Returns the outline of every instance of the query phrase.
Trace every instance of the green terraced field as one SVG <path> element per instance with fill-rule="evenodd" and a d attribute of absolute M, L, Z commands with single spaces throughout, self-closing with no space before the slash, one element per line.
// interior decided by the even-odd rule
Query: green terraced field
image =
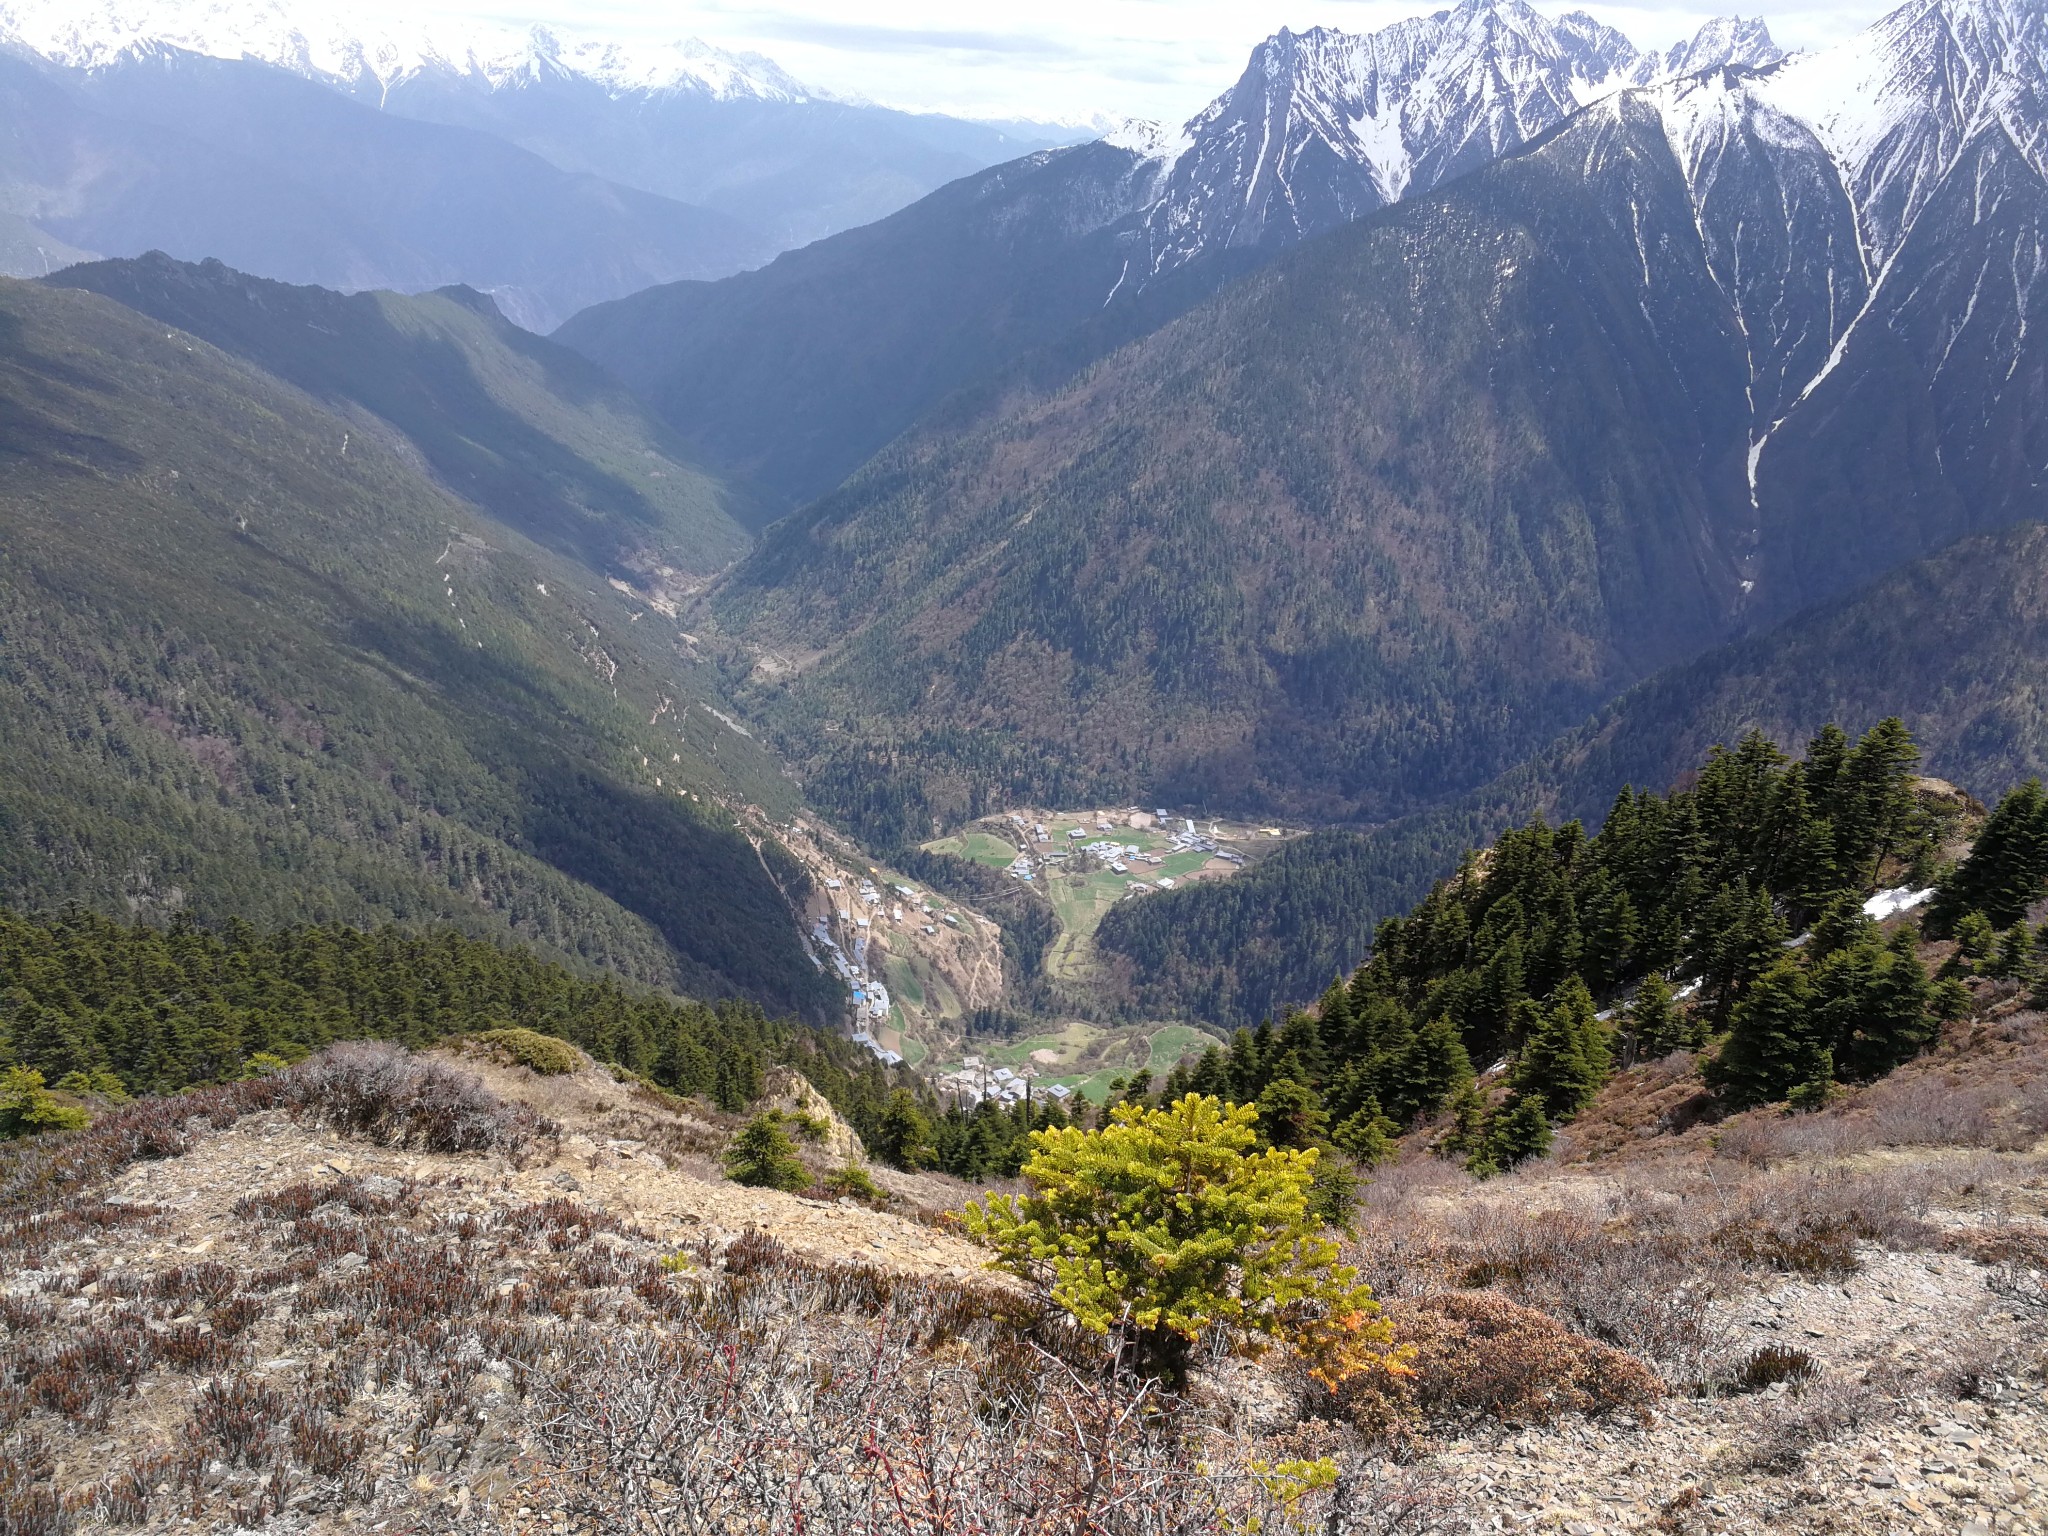
<path fill-rule="evenodd" d="M 940 840 L 927 845 L 929 851 L 963 857 L 994 868 L 1005 868 L 1015 861 L 1017 846 L 986 832 L 970 831 L 961 835 Z"/>
<path fill-rule="evenodd" d="M 1105 915 L 1119 902 L 1130 898 L 1131 882 L 1155 883 L 1161 876 L 1182 882 L 1210 865 L 1212 856 L 1196 850 L 1167 854 L 1160 864 L 1134 863 L 1122 874 L 1103 867 L 1069 875 L 1070 861 L 1041 866 L 1035 885 L 1049 899 L 1062 930 L 1044 957 L 1045 973 L 1064 984 L 1086 986 L 1095 969 L 1094 936 Z M 1163 827 L 1135 828 L 1119 824 L 1106 831 L 1091 817 L 1072 812 L 1046 814 L 1043 821 L 1049 836 L 1042 842 L 1029 834 L 1040 822 L 1034 813 L 1024 829 L 994 818 L 978 827 L 925 845 L 928 851 L 966 858 L 991 868 L 1007 869 L 1021 844 L 1036 860 L 1061 849 L 1077 854 L 1088 844 L 1105 840 L 1139 850 L 1140 855 L 1162 854 L 1172 846 L 1173 832 Z"/>
<path fill-rule="evenodd" d="M 886 981 L 892 995 L 920 1009 L 924 1008 L 927 998 L 924 988 L 908 960 L 892 954 L 885 961 Z"/>
<path fill-rule="evenodd" d="M 1214 1036 L 1188 1025 L 1174 1023 L 1150 1035 L 1150 1070 L 1157 1076 L 1169 1071 L 1185 1056 L 1198 1056 L 1210 1046 L 1221 1044 Z"/>

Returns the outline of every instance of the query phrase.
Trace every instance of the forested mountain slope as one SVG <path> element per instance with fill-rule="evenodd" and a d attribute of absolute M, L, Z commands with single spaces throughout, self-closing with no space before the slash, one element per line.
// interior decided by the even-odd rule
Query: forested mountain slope
<path fill-rule="evenodd" d="M 654 1078 L 673 1092 L 702 1095 L 722 1108 L 741 1108 L 760 1095 L 766 1066 L 793 1063 L 865 1132 L 877 1123 L 892 1086 L 883 1065 L 851 1041 L 786 1020 L 773 1021 L 745 1002 L 681 1000 L 607 977 L 583 977 L 524 948 L 493 946 L 443 928 L 427 935 L 388 927 L 366 932 L 337 925 L 287 927 L 266 932 L 236 921 L 212 931 L 189 923 L 128 925 L 79 911 L 28 917 L 0 908 L 0 1062 L 37 1071 L 52 1085 L 78 1073 L 99 1092 L 172 1093 L 211 1082 L 230 1082 L 342 1040 L 389 1040 L 420 1048 L 459 1036 L 526 1030 L 571 1041 L 602 1060 Z"/>
<path fill-rule="evenodd" d="M 592 579 L 490 523 L 421 474 L 410 451 L 207 344 L 92 293 L 0 283 L 0 547 L 0 900 L 34 908 L 76 899 L 107 912 L 281 920 L 437 920 L 708 997 L 744 993 L 775 1009 L 818 1010 L 830 991 L 804 955 L 782 889 L 802 879 L 772 842 L 758 853 L 715 800 L 742 796 L 786 812 L 790 796 L 773 763 L 684 692 L 672 628 L 664 639 Z"/>
<path fill-rule="evenodd" d="M 1943 852 L 1975 830 L 1958 798 L 1914 780 L 1915 742 L 1898 719 L 1884 719 L 1853 741 L 1835 724 L 1824 725 L 1797 759 L 1757 731 L 1712 752 L 1670 792 L 1622 791 L 1600 831 L 1535 819 L 1440 869 L 1425 898 L 1376 925 L 1368 962 L 1322 989 L 1315 1016 L 1290 1007 L 1281 1026 L 1265 1023 L 1169 1074 L 1164 1090 L 1258 1095 L 1263 1111 L 1298 1134 L 1323 1129 L 1367 1164 L 1390 1154 L 1386 1137 L 1428 1115 L 1445 1117 L 1435 1145 L 1488 1175 L 1547 1149 L 1552 1127 L 1585 1109 L 1616 1066 L 1701 1050 L 1701 1076 L 1725 1109 L 1778 1101 L 1815 1108 L 1842 1084 L 1875 1080 L 1911 1059 L 1977 1006 L 1964 976 L 2030 985 L 2034 930 L 2007 910 L 1995 963 L 1990 919 L 1979 913 L 1969 949 L 1931 977 L 1914 925 L 1881 934 L 1865 906 L 1874 885 L 1935 880 Z M 2012 891 L 2021 912 L 2048 887 L 2039 784 L 2029 784 L 2004 805 L 2000 819 L 2022 836 L 1994 841 L 1989 830 L 1942 893 L 1966 912 L 1987 882 Z M 1507 1070 L 1482 1089 L 1473 1071 L 1498 1061 Z M 1488 1102 L 1503 1077 L 1507 1098 Z"/>
<path fill-rule="evenodd" d="M 1736 621 L 1747 499 L 1748 349 L 1702 248 L 1687 187 L 1656 112 L 1632 98 L 1576 120 L 1547 145 L 1308 244 L 1058 390 L 961 434 L 917 433 L 878 457 L 840 491 L 776 527 L 714 597 L 720 625 L 806 670 L 760 695 L 818 767 L 822 724 L 855 707 L 917 777 L 930 814 L 955 815 L 990 784 L 1029 794 L 1058 781 L 1092 795 L 1255 808 L 1330 820 L 1389 817 L 1486 781 L 1639 675 L 1713 645 Z"/>
<path fill-rule="evenodd" d="M 1330 820 L 1394 817 L 1486 782 L 1607 696 L 1650 672 L 1860 587 L 1959 538 L 2043 516 L 2048 440 L 2035 427 L 2048 377 L 2036 270 L 2048 197 L 2048 23 L 2006 0 L 1919 0 L 1825 58 L 1707 71 L 1605 96 L 1517 154 L 1304 245 L 1060 388 L 1017 388 L 991 412 L 939 414 L 773 533 L 715 596 L 714 611 L 761 659 L 762 694 L 828 801 L 857 779 L 833 729 L 852 705 L 880 720 L 886 762 L 910 770 L 887 836 L 975 810 L 993 797 L 1074 794 Z"/>
<path fill-rule="evenodd" d="M 411 297 L 381 291 L 346 295 L 246 276 L 214 261 L 193 265 L 153 253 L 139 259 L 73 266 L 48 280 L 56 285 L 90 289 L 232 352 L 336 408 L 360 407 L 405 434 L 446 486 L 533 541 L 601 572 L 657 578 L 666 569 L 698 576 L 717 571 L 745 550 L 749 541 L 729 511 L 733 499 L 724 487 L 689 464 L 667 428 L 585 359 L 509 324 L 486 296 L 460 288 Z"/>
<path fill-rule="evenodd" d="M 1987 801 L 2011 785 L 2048 769 L 2048 526 L 2033 524 L 1967 540 L 1891 574 L 1869 590 L 1646 679 L 1516 769 L 1452 805 L 1366 832 L 1320 832 L 1294 842 L 1234 880 L 1123 903 L 1106 916 L 1096 942 L 1129 963 L 1136 1000 L 1149 1011 L 1231 1023 L 1252 1020 L 1315 992 L 1363 956 L 1379 918 L 1405 909 L 1469 846 L 1481 845 L 1536 814 L 1598 826 L 1622 785 L 1660 791 L 1679 782 L 1718 743 L 1732 743 L 1752 729 L 1782 741 L 1806 740 L 1832 719 L 1858 729 L 1887 716 L 1902 717 L 1923 749 L 1922 771 L 1950 780 Z"/>

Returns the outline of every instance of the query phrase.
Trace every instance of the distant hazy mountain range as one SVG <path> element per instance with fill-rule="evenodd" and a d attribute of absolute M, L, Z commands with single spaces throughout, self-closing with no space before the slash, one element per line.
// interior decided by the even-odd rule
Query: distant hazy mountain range
<path fill-rule="evenodd" d="M 764 58 L 732 56 L 692 40 L 655 48 L 482 26 L 361 29 L 339 12 L 269 3 L 166 4 L 140 0 L 85 9 L 52 3 L 0 5 L 0 125 L 13 149 L 0 205 L 0 257 L 9 271 L 34 275 L 84 254 L 133 255 L 154 247 L 188 259 L 215 257 L 264 276 L 343 288 L 467 285 L 491 292 L 503 310 L 530 328 L 547 329 L 577 308 L 666 280 L 720 276 L 763 262 L 780 250 L 884 215 L 964 173 L 1060 139 L 1058 130 L 988 125 L 833 101 L 803 87 Z"/>

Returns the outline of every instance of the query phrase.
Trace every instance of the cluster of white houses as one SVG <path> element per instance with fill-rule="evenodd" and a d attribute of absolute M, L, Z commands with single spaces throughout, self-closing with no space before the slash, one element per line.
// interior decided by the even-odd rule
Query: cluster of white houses
<path fill-rule="evenodd" d="M 840 878 L 827 878 L 823 883 L 832 911 L 815 921 L 810 935 L 815 963 L 836 973 L 850 991 L 855 1019 L 854 1039 L 887 1065 L 901 1064 L 902 1054 L 881 1045 L 872 1031 L 889 1020 L 893 1004 L 887 987 L 870 963 L 870 941 L 881 922 L 917 927 L 924 935 L 936 935 L 940 921 L 958 929 L 961 920 L 954 912 L 936 910 L 932 902 L 911 885 L 895 884 L 886 893 L 871 880 L 863 877 L 851 893 Z"/>
<path fill-rule="evenodd" d="M 1075 1091 L 1061 1083 L 1035 1089 L 1036 1069 L 1028 1064 L 1016 1068 L 994 1065 L 975 1055 L 967 1055 L 959 1069 L 941 1076 L 935 1086 L 940 1094 L 968 1107 L 987 1101 L 1005 1104 L 1018 1104 L 1028 1097 L 1063 1104 L 1072 1099 Z"/>
<path fill-rule="evenodd" d="M 1182 853 L 1198 852 L 1235 864 L 1243 863 L 1243 855 L 1219 845 L 1219 827 L 1213 822 L 1204 833 L 1192 818 L 1176 818 L 1162 808 L 1154 812 L 1135 810 L 1096 813 L 1092 820 L 1097 834 L 1112 834 L 1121 829 L 1170 829 L 1178 819 L 1179 829 L 1170 831 L 1168 844 L 1162 851 L 1100 835 L 1090 842 L 1087 824 L 1066 830 L 1063 847 L 1052 847 L 1051 851 L 1035 852 L 1035 847 L 1055 844 L 1050 830 L 1044 822 L 1030 823 L 1022 814 L 1012 813 L 1008 819 L 1025 834 L 1025 844 L 1005 871 L 1013 878 L 1032 883 L 1041 871 L 1071 860 L 1076 847 L 1096 858 L 1114 874 L 1132 876 L 1136 865 L 1156 866 Z M 1173 890 L 1177 882 L 1173 877 L 1161 876 L 1152 881 L 1129 878 L 1126 893 L 1134 896 L 1154 889 Z"/>
<path fill-rule="evenodd" d="M 868 1030 L 859 1030 L 852 1036 L 854 1042 L 865 1047 L 879 1060 L 887 1065 L 900 1065 L 904 1059 L 899 1052 L 882 1047 Z"/>

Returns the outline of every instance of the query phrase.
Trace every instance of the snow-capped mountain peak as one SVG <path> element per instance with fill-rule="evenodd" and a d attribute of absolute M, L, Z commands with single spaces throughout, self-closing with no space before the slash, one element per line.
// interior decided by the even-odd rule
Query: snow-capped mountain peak
<path fill-rule="evenodd" d="M 59 0 L 0 0 L 0 39 L 66 67 L 97 71 L 150 51 L 169 48 L 216 58 L 257 61 L 355 92 L 383 93 L 399 82 L 430 74 L 495 88 L 559 74 L 588 79 L 615 95 L 687 92 L 719 99 L 804 100 L 818 96 L 764 57 L 729 53 L 695 39 L 659 43 L 567 35 L 550 29 L 343 15 L 331 7 L 294 5 L 287 0 L 110 0 L 85 8 Z"/>
<path fill-rule="evenodd" d="M 1257 47 L 1237 84 L 1188 122 L 1148 224 L 1149 269 L 1156 274 L 1211 249 L 1291 241 L 1341 224 L 1511 152 L 1589 103 L 1627 87 L 1715 67 L 1768 65 L 1782 56 L 1761 20 L 1719 18 L 1664 55 L 1642 52 L 1626 36 L 1581 11 L 1548 17 L 1522 0 L 1460 0 L 1454 7 L 1360 35 L 1327 28 L 1279 32 Z"/>
<path fill-rule="evenodd" d="M 1914 0 L 1832 48 L 1787 60 L 1759 83 L 1759 90 L 1776 108 L 1812 126 L 1841 167 L 1860 211 L 1866 242 L 1879 265 L 1897 248 L 1927 200 L 1968 147 L 1988 132 L 2006 137 L 2037 172 L 2048 177 L 2048 15 L 2027 0 Z"/>
<path fill-rule="evenodd" d="M 1652 83 L 1658 79 L 1691 75 L 1708 70 L 1732 67 L 1755 69 L 1766 67 L 1786 57 L 1785 51 L 1776 44 L 1762 18 L 1719 17 L 1707 21 L 1693 37 L 1661 54 L 1645 54 L 1636 72 L 1640 83 Z"/>

